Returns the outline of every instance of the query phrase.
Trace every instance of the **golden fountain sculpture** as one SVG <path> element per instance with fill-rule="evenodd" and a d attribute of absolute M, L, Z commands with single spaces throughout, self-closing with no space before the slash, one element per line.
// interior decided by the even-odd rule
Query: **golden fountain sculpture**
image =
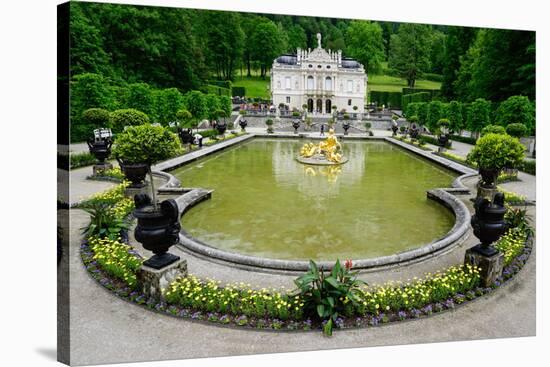
<path fill-rule="evenodd" d="M 305 164 L 328 165 L 339 165 L 347 162 L 347 158 L 343 157 L 341 144 L 338 141 L 333 128 L 330 128 L 328 132 L 328 137 L 323 141 L 318 144 L 310 143 L 305 143 L 300 150 L 300 157 L 298 157 L 298 161 Z"/>

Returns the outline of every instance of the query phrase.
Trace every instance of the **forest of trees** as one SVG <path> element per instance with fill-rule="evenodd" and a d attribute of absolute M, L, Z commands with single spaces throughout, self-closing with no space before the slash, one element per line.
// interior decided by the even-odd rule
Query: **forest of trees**
<path fill-rule="evenodd" d="M 261 77 L 267 77 L 274 58 L 283 53 L 294 53 L 297 47 L 312 48 L 317 46 L 316 32 L 322 34 L 323 47 L 343 51 L 344 56 L 355 58 L 365 66 L 367 73 L 397 76 L 406 80 L 409 87 L 414 87 L 416 80 L 424 78 L 442 82 L 440 98 L 445 101 L 472 102 L 480 98 L 499 103 L 514 95 L 527 96 L 531 102 L 535 101 L 535 36 L 534 32 L 355 20 L 213 11 L 189 9 L 75 2 L 71 4 L 70 32 L 71 52 L 71 77 L 73 81 L 80 75 L 95 75 L 113 87 L 112 93 L 116 93 L 117 87 L 124 89 L 130 84 L 144 83 L 153 89 L 176 89 L 183 94 L 191 90 L 201 90 L 213 80 L 233 80 L 239 74 L 251 76 L 252 71 L 259 71 Z"/>
<path fill-rule="evenodd" d="M 144 82 L 159 88 L 177 88 L 183 91 L 199 88 L 207 79 L 233 79 L 239 69 L 250 75 L 251 69 L 258 69 L 265 77 L 274 58 L 283 53 L 294 53 L 297 47 L 316 47 L 316 33 L 321 33 L 324 48 L 341 49 L 346 56 L 354 57 L 364 64 L 368 73 L 385 73 L 403 76 L 412 88 L 416 79 L 435 74 L 442 77 L 442 96 L 472 101 L 479 97 L 498 101 L 519 93 L 535 100 L 535 32 L 427 25 L 404 23 L 376 22 L 310 17 L 212 11 L 188 9 L 90 3 L 72 3 L 71 8 L 71 74 L 98 73 L 118 83 Z M 387 61 L 387 68 L 383 70 L 383 64 Z"/>

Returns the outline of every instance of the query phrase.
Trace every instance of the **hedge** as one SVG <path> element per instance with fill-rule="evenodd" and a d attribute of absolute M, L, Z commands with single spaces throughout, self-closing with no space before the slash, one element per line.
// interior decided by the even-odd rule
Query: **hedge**
<path fill-rule="evenodd" d="M 450 139 L 453 140 L 469 144 L 474 145 L 476 144 L 477 140 L 476 138 L 471 137 L 467 137 L 456 135 L 450 135 Z"/>
<path fill-rule="evenodd" d="M 524 160 L 522 166 L 521 168 L 520 166 L 520 170 L 524 172 L 532 175 L 536 175 L 536 161 L 534 160 Z"/>
<path fill-rule="evenodd" d="M 246 95 L 246 88 L 241 86 L 236 86 L 232 87 L 232 96 L 236 96 L 243 97 Z"/>
<path fill-rule="evenodd" d="M 402 95 L 402 99 L 401 106 L 403 110 L 406 110 L 407 105 L 410 103 L 423 102 L 427 102 L 431 101 L 431 94 L 426 92 L 421 92 L 417 93 L 407 94 Z"/>
<path fill-rule="evenodd" d="M 441 94 L 440 90 L 436 89 L 426 89 L 414 88 L 404 87 L 402 90 L 402 94 L 405 95 L 423 92 L 429 93 L 430 95 L 430 99 L 438 98 Z"/>
<path fill-rule="evenodd" d="M 214 94 L 219 96 L 224 95 L 231 97 L 231 90 L 227 88 L 223 88 L 215 85 L 206 85 L 205 88 L 205 92 L 209 94 Z"/>
<path fill-rule="evenodd" d="M 370 91 L 370 102 L 372 103 L 376 102 L 378 106 L 379 105 L 383 105 L 388 106 L 395 108 L 401 108 L 402 104 L 402 92 L 374 91 Z"/>
<path fill-rule="evenodd" d="M 210 80 L 207 82 L 210 86 L 211 85 L 227 89 L 231 89 L 232 87 L 232 82 L 228 80 Z"/>

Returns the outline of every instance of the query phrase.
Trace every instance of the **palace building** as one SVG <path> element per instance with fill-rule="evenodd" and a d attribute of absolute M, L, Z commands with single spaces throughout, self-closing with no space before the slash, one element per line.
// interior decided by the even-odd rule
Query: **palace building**
<path fill-rule="evenodd" d="M 281 103 L 292 109 L 297 109 L 301 110 L 303 105 L 307 105 L 307 111 L 316 115 L 325 115 L 331 113 L 334 105 L 340 112 L 343 108 L 348 112 L 363 113 L 367 86 L 367 77 L 363 65 L 352 59 L 342 57 L 342 51 L 325 50 L 321 46 L 321 35 L 317 33 L 318 47 L 314 49 L 303 50 L 298 47 L 296 55 L 283 55 L 274 60 L 271 72 L 271 89 L 273 104 L 278 107 Z M 354 106 L 358 107 L 354 111 Z"/>

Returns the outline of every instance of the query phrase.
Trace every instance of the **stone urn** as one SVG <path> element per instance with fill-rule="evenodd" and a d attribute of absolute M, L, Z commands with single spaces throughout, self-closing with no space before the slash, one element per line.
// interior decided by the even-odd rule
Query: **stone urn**
<path fill-rule="evenodd" d="M 348 121 L 344 121 L 342 125 L 342 126 L 344 130 L 344 135 L 348 135 L 348 131 L 351 125 Z"/>
<path fill-rule="evenodd" d="M 216 130 L 217 130 L 219 135 L 223 135 L 227 129 L 227 123 L 224 121 L 219 121 L 221 122 L 217 122 L 216 126 Z"/>
<path fill-rule="evenodd" d="M 183 145 L 191 144 L 193 141 L 193 136 L 191 132 L 191 129 L 187 128 L 187 129 L 178 128 L 178 137 L 179 137 L 182 144 Z"/>
<path fill-rule="evenodd" d="M 297 134 L 298 132 L 298 130 L 300 126 L 300 121 L 298 120 L 294 120 L 292 124 L 292 126 L 295 130 L 295 132 L 293 133 Z"/>
<path fill-rule="evenodd" d="M 240 126 L 242 131 L 244 132 L 247 125 L 247 120 L 245 119 L 240 119 L 239 122 L 239 126 Z"/>
<path fill-rule="evenodd" d="M 438 144 L 441 148 L 445 148 L 447 146 L 449 139 L 448 135 L 446 134 L 440 134 L 438 137 Z"/>
<path fill-rule="evenodd" d="M 130 188 L 141 188 L 145 186 L 145 178 L 149 170 L 149 165 L 145 163 L 133 163 L 135 164 L 126 163 L 118 157 L 117 160 L 121 169 L 125 176 L 131 183 Z"/>
<path fill-rule="evenodd" d="M 417 126 L 413 123 L 409 129 L 409 134 L 411 138 L 412 139 L 417 139 L 419 134 L 419 130 Z"/>
<path fill-rule="evenodd" d="M 97 159 L 98 163 L 102 165 L 105 164 L 105 160 L 110 156 L 112 143 L 111 139 L 100 140 L 90 139 L 87 142 L 90 153 Z"/>
<path fill-rule="evenodd" d="M 397 130 L 398 132 L 399 128 L 396 123 L 395 125 L 394 123 L 394 126 L 393 124 L 391 128 L 392 132 L 392 136 L 396 136 L 397 134 Z"/>
<path fill-rule="evenodd" d="M 471 224 L 475 235 L 481 242 L 481 246 L 479 246 L 478 251 L 479 252 L 486 256 L 492 256 L 499 251 L 490 245 L 498 240 L 503 235 L 507 229 L 507 224 L 504 218 L 506 211 L 504 204 L 504 194 L 499 192 L 495 194 L 492 204 L 487 198 L 478 197 L 474 203 L 475 213 L 472 217 Z"/>
<path fill-rule="evenodd" d="M 488 189 L 495 189 L 496 187 L 496 182 L 499 175 L 500 171 L 499 169 L 491 168 L 479 168 L 479 173 L 481 176 L 481 187 Z"/>
<path fill-rule="evenodd" d="M 134 217 L 137 219 L 137 223 L 134 234 L 136 241 L 140 242 L 146 250 L 153 251 L 154 255 L 142 264 L 156 269 L 160 269 L 171 264 L 180 259 L 178 256 L 168 253 L 169 248 L 179 242 L 179 236 L 180 228 L 178 206 L 174 199 L 168 199 L 161 202 L 157 211 L 152 203 L 151 198 L 146 194 L 137 194 L 134 198 L 136 208 L 133 213 Z"/>

